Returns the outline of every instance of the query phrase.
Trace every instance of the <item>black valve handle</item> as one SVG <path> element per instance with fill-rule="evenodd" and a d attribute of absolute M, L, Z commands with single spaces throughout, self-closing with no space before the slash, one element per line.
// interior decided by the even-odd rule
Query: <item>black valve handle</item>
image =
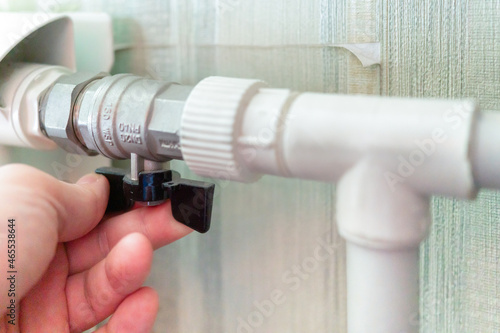
<path fill-rule="evenodd" d="M 177 221 L 201 233 L 206 233 L 210 227 L 214 191 L 216 186 L 211 183 L 204 182 L 185 179 L 180 178 L 180 174 L 171 170 L 145 171 L 139 173 L 139 180 L 132 180 L 125 170 L 116 168 L 103 167 L 96 170 L 96 173 L 103 175 L 107 178 L 110 184 L 110 194 L 108 203 L 107 212 L 114 212 L 125 211 L 131 208 L 135 202 L 149 206 L 155 206 L 164 202 L 169 199 L 171 200 L 172 214 Z"/>

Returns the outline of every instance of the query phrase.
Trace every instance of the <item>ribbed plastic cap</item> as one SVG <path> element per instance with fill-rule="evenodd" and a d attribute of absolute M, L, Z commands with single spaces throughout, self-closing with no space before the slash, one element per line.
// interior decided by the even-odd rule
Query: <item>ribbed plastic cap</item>
<path fill-rule="evenodd" d="M 260 88 L 267 87 L 264 82 L 256 80 L 215 77 L 209 77 L 198 84 L 194 89 L 186 102 L 183 114 L 181 129 L 181 148 L 184 159 L 191 170 L 200 176 L 246 182 L 256 181 L 260 176 L 251 172 L 245 166 L 237 152 L 236 142 L 241 130 L 241 124 L 245 110 L 251 100 L 258 92 Z"/>

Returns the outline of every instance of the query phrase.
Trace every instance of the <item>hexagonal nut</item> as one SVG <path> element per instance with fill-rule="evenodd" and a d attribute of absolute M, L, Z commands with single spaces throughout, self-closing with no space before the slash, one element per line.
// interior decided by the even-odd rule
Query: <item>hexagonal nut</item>
<path fill-rule="evenodd" d="M 149 122 L 148 129 L 148 146 L 153 153 L 160 158 L 164 158 L 168 160 L 173 158 L 182 159 L 182 154 L 180 144 L 180 139 L 179 135 L 181 127 L 182 114 L 184 109 L 185 102 L 193 88 L 188 86 L 183 86 L 175 84 L 171 84 L 164 92 L 156 97 L 154 102 L 153 113 Z"/>
<path fill-rule="evenodd" d="M 105 73 L 94 74 L 88 73 L 77 73 L 65 76 L 59 79 L 48 93 L 42 106 L 40 118 L 41 125 L 47 136 L 68 152 L 72 153 L 93 155 L 77 138 L 74 130 L 73 119 L 74 106 L 78 97 L 89 83 L 107 76 Z"/>

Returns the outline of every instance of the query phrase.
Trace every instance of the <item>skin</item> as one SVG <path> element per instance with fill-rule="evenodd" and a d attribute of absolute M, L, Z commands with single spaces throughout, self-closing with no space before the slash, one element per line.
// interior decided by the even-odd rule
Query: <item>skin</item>
<path fill-rule="evenodd" d="M 121 215 L 104 216 L 109 190 L 108 182 L 103 176 L 87 175 L 74 184 L 64 183 L 36 169 L 22 165 L 9 165 L 0 168 L 0 273 L 0 332 L 81 332 L 96 325 L 107 317 L 113 315 L 106 325 L 99 329 L 98 333 L 125 332 L 151 332 L 158 309 L 158 296 L 153 289 L 142 286 L 150 271 L 154 250 L 189 234 L 192 230 L 173 220 L 169 203 L 153 208 L 137 208 Z M 7 310 L 10 300 L 8 293 L 11 284 L 5 277 L 10 269 L 7 255 L 8 219 L 16 219 L 16 256 L 15 260 L 16 278 L 16 326 L 8 324 Z"/>

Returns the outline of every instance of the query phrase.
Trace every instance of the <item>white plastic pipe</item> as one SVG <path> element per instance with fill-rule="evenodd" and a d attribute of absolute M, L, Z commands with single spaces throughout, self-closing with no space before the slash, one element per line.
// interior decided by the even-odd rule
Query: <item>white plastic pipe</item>
<path fill-rule="evenodd" d="M 337 221 L 340 233 L 347 241 L 348 327 L 351 333 L 373 332 L 388 333 L 418 332 L 419 307 L 418 296 L 418 257 L 419 245 L 427 235 L 431 220 L 428 198 L 417 193 L 410 187 L 401 185 L 393 189 L 381 175 L 384 171 L 384 165 L 378 163 L 375 157 L 367 157 L 350 169 L 342 178 L 337 187 Z"/>
<path fill-rule="evenodd" d="M 477 186 L 480 188 L 500 189 L 500 113 L 494 112 L 484 112 L 479 115 L 478 120 L 474 129 L 471 152 L 471 159 L 473 164 L 474 174 L 474 178 Z"/>
<path fill-rule="evenodd" d="M 418 262 L 419 252 L 419 247 L 401 250 L 375 250 L 359 246 L 347 241 L 347 255 L 348 321 L 349 333 L 419 333 L 419 266 Z"/>
<path fill-rule="evenodd" d="M 0 141 L 4 144 L 12 146 L 27 147 L 43 150 L 55 149 L 57 145 L 43 134 L 40 127 L 39 114 L 40 101 L 46 90 L 59 78 L 63 75 L 71 73 L 69 70 L 63 67 L 34 64 L 16 63 L 0 63 Z"/>

